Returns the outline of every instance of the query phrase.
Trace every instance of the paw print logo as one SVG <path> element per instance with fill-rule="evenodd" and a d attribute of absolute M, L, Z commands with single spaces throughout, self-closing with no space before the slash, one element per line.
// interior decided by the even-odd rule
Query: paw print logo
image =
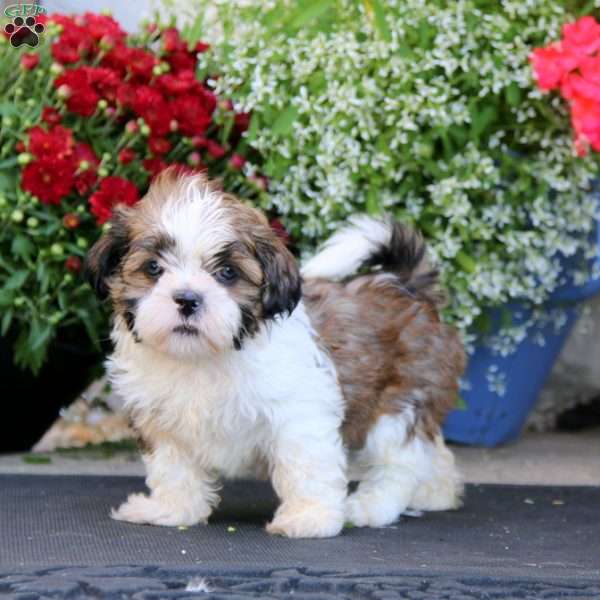
<path fill-rule="evenodd" d="M 5 25 L 4 30 L 10 37 L 10 42 L 12 46 L 16 48 L 22 45 L 27 45 L 31 47 L 36 47 L 39 43 L 39 35 L 43 33 L 45 29 L 44 25 L 36 22 L 35 16 L 29 16 L 25 19 L 19 16 L 13 18 L 13 22 Z"/>

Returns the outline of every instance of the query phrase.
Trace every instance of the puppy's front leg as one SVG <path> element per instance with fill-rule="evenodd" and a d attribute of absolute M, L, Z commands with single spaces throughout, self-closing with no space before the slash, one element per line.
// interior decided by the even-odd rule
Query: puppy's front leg
<path fill-rule="evenodd" d="M 346 459 L 337 425 L 333 424 L 321 437 L 315 430 L 314 421 L 309 420 L 302 426 L 290 424 L 282 428 L 278 433 L 271 460 L 272 470 L 272 483 L 281 501 L 273 520 L 267 526 L 267 532 L 294 538 L 329 537 L 337 535 L 344 525 L 344 504 L 347 491 L 346 468 Z"/>
<path fill-rule="evenodd" d="M 173 442 L 161 440 L 151 453 L 143 455 L 147 471 L 146 483 L 152 492 L 148 495 L 140 493 L 130 495 L 126 502 L 117 509 L 113 509 L 111 515 L 114 519 L 136 523 L 142 523 L 167 526 L 190 526 L 201 522 L 205 523 L 219 500 L 215 487 L 214 478 L 193 463 L 190 454 Z"/>

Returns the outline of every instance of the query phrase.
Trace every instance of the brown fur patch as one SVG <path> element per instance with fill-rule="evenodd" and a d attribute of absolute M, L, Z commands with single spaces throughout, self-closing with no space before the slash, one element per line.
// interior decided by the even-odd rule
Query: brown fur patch
<path fill-rule="evenodd" d="M 352 449 L 363 447 L 368 432 L 380 416 L 400 413 L 410 406 L 415 412 L 415 430 L 431 439 L 437 434 L 445 416 L 455 404 L 458 396 L 458 379 L 465 368 L 465 354 L 457 333 L 451 328 L 441 323 L 434 304 L 422 297 L 412 297 L 396 286 L 385 281 L 381 275 L 365 275 L 344 283 L 337 283 L 321 280 L 309 280 L 304 283 L 304 297 L 309 315 L 323 342 L 335 363 L 346 404 L 346 412 L 342 430 L 344 441 Z"/>

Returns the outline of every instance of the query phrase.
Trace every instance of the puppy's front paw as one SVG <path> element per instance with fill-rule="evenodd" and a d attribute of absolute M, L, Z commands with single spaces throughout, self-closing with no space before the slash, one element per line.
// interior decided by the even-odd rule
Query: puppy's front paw
<path fill-rule="evenodd" d="M 111 510 L 111 517 L 116 520 L 125 521 L 133 523 L 166 526 L 189 526 L 206 522 L 211 510 L 206 507 L 199 507 L 185 506 L 176 502 L 157 498 L 143 494 L 132 494 L 119 508 Z"/>
<path fill-rule="evenodd" d="M 344 524 L 344 513 L 342 507 L 338 509 L 326 506 L 316 501 L 298 501 L 293 503 L 285 502 L 278 509 L 272 522 L 267 525 L 266 529 L 268 533 L 293 538 L 317 538 L 332 537 L 339 534 Z"/>
<path fill-rule="evenodd" d="M 348 497 L 346 504 L 346 520 L 358 527 L 384 527 L 398 520 L 402 511 L 395 503 L 386 501 L 386 498 L 373 494 L 363 493 L 359 490 Z"/>

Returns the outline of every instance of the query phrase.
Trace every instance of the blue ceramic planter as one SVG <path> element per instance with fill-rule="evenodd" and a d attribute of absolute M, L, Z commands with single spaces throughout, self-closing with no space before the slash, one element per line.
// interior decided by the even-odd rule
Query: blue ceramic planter
<path fill-rule="evenodd" d="M 499 356 L 483 345 L 477 347 L 474 354 L 470 357 L 465 379 L 470 388 L 462 393 L 467 408 L 451 412 L 444 426 L 444 434 L 447 440 L 472 445 L 491 447 L 514 440 L 519 436 L 529 413 L 534 406 L 549 374 L 577 318 L 579 303 L 600 293 L 600 278 L 595 278 L 580 286 L 566 284 L 557 289 L 546 306 L 548 312 L 560 306 L 566 318 L 558 330 L 551 323 L 536 332 L 545 342 L 542 346 L 532 335 L 521 342 L 515 352 L 506 357 Z M 515 323 L 527 320 L 532 312 L 517 304 L 508 307 Z M 600 225 L 594 232 L 600 249 Z M 494 320 L 497 328 L 500 319 L 496 313 Z M 565 261 L 565 268 L 569 267 L 571 261 Z M 595 261 L 600 265 L 600 257 Z"/>

